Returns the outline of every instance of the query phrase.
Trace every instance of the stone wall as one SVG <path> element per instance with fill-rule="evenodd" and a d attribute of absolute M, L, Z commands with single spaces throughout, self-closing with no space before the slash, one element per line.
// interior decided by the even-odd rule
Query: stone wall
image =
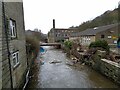
<path fill-rule="evenodd" d="M 108 78 L 112 80 L 116 83 L 120 84 L 120 64 L 117 63 L 109 60 L 103 59 L 101 59 L 102 57 L 105 52 L 103 52 L 97 51 L 96 54 L 92 55 L 94 56 L 90 56 L 92 57 L 88 59 L 84 59 L 84 62 L 88 65 L 90 66 L 97 71 L 104 75 Z M 103 54 L 99 54 L 102 53 L 103 53 Z"/>
<path fill-rule="evenodd" d="M 7 22 L 3 20 L 6 20 L 4 18 L 4 14 L 2 10 L 2 88 L 11 88 L 10 75 L 9 61 L 8 56 L 8 52 L 7 43 L 5 31 L 6 31 L 5 26 L 5 22 Z M 10 39 L 9 35 L 8 33 L 8 44 Z M 9 44 L 9 47 L 11 47 L 11 44 Z M 3 10 L 3 7 L 2 8 Z M 4 7 L 4 9 L 5 9 L 5 8 Z M 8 32 L 9 34 L 9 31 Z"/>
<path fill-rule="evenodd" d="M 91 57 L 87 56 L 87 58 L 86 58 L 84 53 L 81 53 L 77 52 L 76 48 L 74 48 L 78 46 L 74 44 L 73 47 L 73 49 L 72 50 L 65 50 L 67 49 L 66 48 L 62 46 L 62 49 L 63 47 L 65 51 L 71 55 L 71 54 L 75 56 L 75 57 L 79 59 L 80 62 L 81 60 L 81 62 L 86 64 L 87 65 L 88 65 L 94 69 L 95 70 L 104 75 L 108 78 L 115 82 L 116 83 L 120 85 L 120 64 L 117 63 L 109 60 L 103 59 L 101 58 L 104 58 L 106 54 L 106 52 L 105 51 L 97 50 L 97 52 L 91 55 L 89 56 Z"/>
<path fill-rule="evenodd" d="M 115 81 L 113 82 L 118 82 L 116 83 L 120 84 L 120 65 L 119 64 L 109 60 L 103 59 L 101 59 L 101 70 L 100 68 L 101 73 L 110 78 L 113 80 Z"/>
<path fill-rule="evenodd" d="M 4 3 L 5 11 L 5 17 L 9 20 L 10 18 L 16 21 L 17 38 L 15 39 L 11 39 L 9 28 L 8 30 L 7 28 L 8 32 L 8 42 L 10 53 L 10 57 L 12 73 L 13 87 L 15 88 L 20 86 L 24 81 L 26 71 L 27 67 L 26 53 L 25 40 L 25 33 L 24 22 L 23 3 L 21 2 L 6 2 Z M 11 85 L 10 80 L 10 70 L 9 65 L 7 44 L 6 39 L 5 30 L 3 27 L 2 32 L 2 88 L 8 88 L 12 87 L 9 85 Z M 15 69 L 13 66 L 12 53 L 17 50 L 19 51 L 19 64 Z M 4 27 L 4 17 L 2 22 L 3 24 L 2 26 Z"/>
<path fill-rule="evenodd" d="M 2 86 L 2 13 L 0 13 L 0 90 L 1 90 Z M 0 12 L 2 12 L 2 2 L 0 0 Z"/>

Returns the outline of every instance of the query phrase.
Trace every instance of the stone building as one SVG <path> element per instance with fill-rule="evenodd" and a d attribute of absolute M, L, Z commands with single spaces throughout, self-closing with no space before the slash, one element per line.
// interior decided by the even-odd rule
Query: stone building
<path fill-rule="evenodd" d="M 118 35 L 118 24 L 110 24 L 112 25 L 101 26 L 89 29 L 86 30 L 79 33 L 80 38 L 80 42 L 83 46 L 84 45 L 88 46 L 91 42 L 93 42 L 97 40 L 106 40 L 110 46 L 116 46 L 117 45 Z"/>
<path fill-rule="evenodd" d="M 55 28 L 55 21 L 53 18 L 53 27 L 48 33 L 48 39 L 47 37 L 48 41 L 48 42 L 52 43 L 56 42 L 60 42 L 70 38 L 70 37 L 75 36 L 74 33 L 77 34 L 74 32 L 79 32 L 77 28 L 67 28 L 69 29 L 61 28 Z"/>
<path fill-rule="evenodd" d="M 74 32 L 78 32 L 78 29 L 64 29 L 60 28 L 62 29 L 58 28 L 52 28 L 48 34 L 48 42 L 58 42 L 63 41 L 70 38 L 70 36 L 71 38 Z"/>
<path fill-rule="evenodd" d="M 26 52 L 25 41 L 25 32 L 24 21 L 23 4 L 22 0 L 18 0 L 15 2 L 16 0 L 12 0 L 13 1 L 11 2 L 7 2 L 11 0 L 0 0 L 0 89 L 5 88 L 17 88 L 21 86 L 22 86 L 26 74 L 27 66 Z"/>
<path fill-rule="evenodd" d="M 92 28 L 82 31 L 78 33 L 75 34 L 78 36 L 74 37 L 70 37 L 69 39 L 71 40 L 75 39 L 73 40 L 77 40 L 77 42 L 78 42 L 83 46 L 85 47 L 83 48 L 87 48 L 90 44 L 91 42 L 95 42 L 97 40 L 106 40 L 107 41 L 109 46 L 110 46 L 110 50 L 116 53 L 118 53 L 119 49 L 118 51 L 117 44 L 119 34 L 118 30 L 119 32 L 119 27 L 120 25 L 116 24 L 110 24 L 112 25 L 101 26 Z"/>

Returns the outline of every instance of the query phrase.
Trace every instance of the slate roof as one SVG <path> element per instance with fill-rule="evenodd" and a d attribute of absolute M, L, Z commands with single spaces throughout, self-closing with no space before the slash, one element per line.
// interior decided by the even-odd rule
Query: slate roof
<path fill-rule="evenodd" d="M 55 28 L 55 30 L 76 30 L 77 31 L 79 29 L 75 28 L 67 28 L 69 29 L 65 28 L 67 29 L 63 28 Z"/>
<path fill-rule="evenodd" d="M 111 28 L 118 26 L 118 22 L 117 24 L 112 24 L 104 26 L 95 27 L 95 28 L 88 29 L 84 31 L 79 32 L 79 35 L 95 35 L 100 32 L 105 31 Z"/>

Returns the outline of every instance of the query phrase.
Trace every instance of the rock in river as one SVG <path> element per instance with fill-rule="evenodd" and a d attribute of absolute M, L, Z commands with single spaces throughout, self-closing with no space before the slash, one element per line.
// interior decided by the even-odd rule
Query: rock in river
<path fill-rule="evenodd" d="M 52 64 L 61 63 L 63 61 L 58 60 L 54 60 L 48 63 Z"/>

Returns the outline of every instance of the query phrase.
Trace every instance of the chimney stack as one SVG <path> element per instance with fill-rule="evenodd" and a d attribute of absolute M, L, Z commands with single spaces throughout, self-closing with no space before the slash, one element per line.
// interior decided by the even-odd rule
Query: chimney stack
<path fill-rule="evenodd" d="M 53 27 L 55 30 L 55 19 L 53 19 Z"/>

